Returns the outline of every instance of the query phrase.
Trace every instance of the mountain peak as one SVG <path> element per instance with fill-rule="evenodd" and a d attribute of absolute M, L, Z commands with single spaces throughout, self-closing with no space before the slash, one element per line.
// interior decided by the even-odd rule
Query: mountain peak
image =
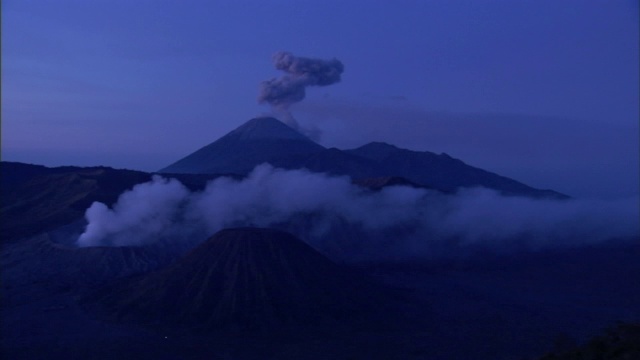
<path fill-rule="evenodd" d="M 236 174 L 247 174 L 256 166 L 263 163 L 269 163 L 277 167 L 291 168 L 300 163 L 300 160 L 326 149 L 282 122 L 272 117 L 259 117 L 252 119 L 210 144 L 168 166 L 159 171 L 165 173 Z"/>
<path fill-rule="evenodd" d="M 312 141 L 294 129 L 277 119 L 272 117 L 265 116 L 251 119 L 225 136 L 233 137 L 238 140 L 279 139 L 310 141 Z"/>

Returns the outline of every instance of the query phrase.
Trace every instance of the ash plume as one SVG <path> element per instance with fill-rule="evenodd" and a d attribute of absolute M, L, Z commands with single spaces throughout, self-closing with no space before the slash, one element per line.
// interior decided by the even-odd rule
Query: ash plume
<path fill-rule="evenodd" d="M 291 105 L 304 99 L 306 95 L 306 86 L 326 86 L 339 82 L 344 69 L 342 62 L 336 59 L 327 60 L 298 57 L 288 52 L 276 52 L 272 58 L 275 68 L 286 72 L 281 77 L 263 81 L 260 86 L 260 90 L 258 98 L 259 103 L 268 103 L 276 110 L 282 114 L 283 119 L 288 125 L 297 130 L 300 128 L 288 109 Z"/>
<path fill-rule="evenodd" d="M 141 184 L 122 194 L 112 209 L 96 201 L 86 212 L 87 228 L 78 241 L 78 246 L 115 246 L 152 244 L 165 239 L 176 242 L 202 235 L 202 240 L 223 228 L 244 226 L 273 227 L 291 232 L 330 257 L 346 262 L 411 258 L 458 257 L 469 249 L 481 248 L 504 252 L 580 246 L 608 241 L 617 238 L 638 238 L 639 232 L 637 198 L 612 201 L 596 200 L 559 200 L 506 196 L 484 188 L 464 189 L 452 196 L 433 191 L 403 186 L 393 186 L 373 191 L 353 185 L 348 177 L 337 177 L 300 170 L 282 170 L 263 163 L 243 180 L 224 177 L 211 181 L 202 192 L 189 192 L 177 181 L 155 177 L 152 182 Z"/>

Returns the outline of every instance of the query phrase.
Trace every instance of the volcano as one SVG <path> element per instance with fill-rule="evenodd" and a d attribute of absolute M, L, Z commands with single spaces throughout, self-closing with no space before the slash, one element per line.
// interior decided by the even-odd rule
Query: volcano
<path fill-rule="evenodd" d="M 270 117 L 261 117 L 252 119 L 216 141 L 202 148 L 180 160 L 160 170 L 163 173 L 223 174 L 245 174 L 251 171 L 255 166 L 267 162 L 277 167 L 288 168 L 295 167 L 306 158 L 326 149 L 278 120 Z"/>
<path fill-rule="evenodd" d="M 426 151 L 413 151 L 399 148 L 390 144 L 374 142 L 352 150 L 327 149 L 271 116 L 252 119 L 216 141 L 162 169 L 158 172 L 169 174 L 233 174 L 242 176 L 246 175 L 258 165 L 268 163 L 275 167 L 286 169 L 306 169 L 314 172 L 350 176 L 357 183 L 370 178 L 393 177 L 402 178 L 417 185 L 449 193 L 465 187 L 484 187 L 496 190 L 506 195 L 516 195 L 540 198 L 569 198 L 552 190 L 539 190 L 517 181 L 467 164 L 446 154 L 437 154 Z"/>
<path fill-rule="evenodd" d="M 309 326 L 342 324 L 365 319 L 384 302 L 380 290 L 365 278 L 334 263 L 294 236 L 277 230 L 253 228 L 223 229 L 168 268 L 106 287 L 89 297 L 87 301 L 98 303 L 109 314 L 120 320 L 154 324 L 161 324 L 205 330 L 244 331 L 304 328 Z"/>

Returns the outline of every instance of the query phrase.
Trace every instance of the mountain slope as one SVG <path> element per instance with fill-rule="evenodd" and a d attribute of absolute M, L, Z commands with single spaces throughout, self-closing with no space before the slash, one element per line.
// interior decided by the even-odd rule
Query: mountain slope
<path fill-rule="evenodd" d="M 149 247 L 94 247 L 78 248 L 54 243 L 50 234 L 45 233 L 34 237 L 10 244 L 4 244 L 0 253 L 0 268 L 2 268 L 2 287 L 18 287 L 36 283 L 45 284 L 48 289 L 67 289 L 81 290 L 82 288 L 100 286 L 116 278 L 147 272 L 168 264 L 174 256 Z M 2 301 L 13 302 L 13 298 L 5 297 Z M 2 294 L 9 294 L 4 290 Z"/>
<path fill-rule="evenodd" d="M 168 325 L 179 325 L 210 330 L 275 330 L 289 327 L 302 328 L 311 325 L 333 324 L 358 319 L 376 307 L 381 299 L 376 288 L 365 279 L 335 264 L 306 244 L 287 233 L 270 229 L 241 228 L 222 230 L 178 261 L 166 269 L 106 287 L 87 299 L 88 303 L 98 303 L 110 314 L 118 319 L 145 323 L 158 322 Z"/>
<path fill-rule="evenodd" d="M 305 159 L 298 167 L 307 169 L 311 171 L 335 175 L 347 175 L 354 179 L 376 177 L 381 171 L 377 162 L 355 155 L 350 154 L 341 150 L 334 148 L 330 148 L 316 154 L 314 154 Z"/>
<path fill-rule="evenodd" d="M 223 174 L 245 174 L 249 172 L 257 165 L 266 162 L 278 167 L 288 168 L 295 167 L 308 156 L 321 152 L 324 148 L 274 118 L 263 117 L 253 119 L 214 142 L 202 148 L 180 160 L 160 170 L 163 173 L 194 173 Z"/>
<path fill-rule="evenodd" d="M 378 142 L 373 142 L 358 148 L 344 152 L 377 162 L 379 172 L 376 176 L 397 176 L 405 178 L 415 183 L 445 191 L 450 192 L 462 187 L 475 187 L 479 186 L 499 191 L 507 195 L 524 195 L 536 197 L 547 197 L 566 198 L 566 196 L 554 191 L 536 189 L 512 179 L 471 166 L 446 154 L 438 155 L 434 153 L 413 151 L 399 148 L 389 144 Z"/>

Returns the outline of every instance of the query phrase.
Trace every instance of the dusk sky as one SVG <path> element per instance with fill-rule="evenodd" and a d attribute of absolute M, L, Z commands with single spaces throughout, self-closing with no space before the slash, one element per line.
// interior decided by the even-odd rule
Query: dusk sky
<path fill-rule="evenodd" d="M 2 160 L 48 165 L 100 165 L 149 171 L 157 170 L 212 142 L 252 118 L 272 111 L 256 101 L 260 82 L 280 75 L 270 60 L 276 51 L 288 51 L 298 56 L 340 60 L 345 66 L 340 84 L 307 88 L 307 98 L 290 109 L 301 126 L 319 129 L 321 145 L 352 149 L 371 141 L 383 141 L 414 150 L 444 152 L 471 165 L 502 174 L 538 188 L 549 188 L 577 197 L 622 197 L 638 195 L 640 184 L 639 2 L 635 0 L 488 0 L 474 1 L 440 0 L 386 1 L 345 0 L 305 1 L 51 0 L 2 0 Z"/>

